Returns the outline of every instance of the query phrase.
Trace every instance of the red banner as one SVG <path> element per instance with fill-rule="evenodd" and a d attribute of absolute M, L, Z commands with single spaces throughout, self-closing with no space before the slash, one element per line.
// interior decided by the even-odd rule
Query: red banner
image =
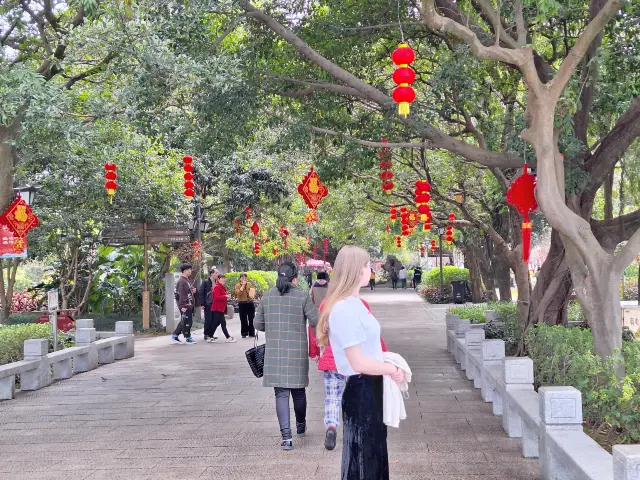
<path fill-rule="evenodd" d="M 25 258 L 27 255 L 27 246 L 26 237 L 22 239 L 13 235 L 13 233 L 6 225 L 0 224 L 0 259 L 5 258 Z"/>

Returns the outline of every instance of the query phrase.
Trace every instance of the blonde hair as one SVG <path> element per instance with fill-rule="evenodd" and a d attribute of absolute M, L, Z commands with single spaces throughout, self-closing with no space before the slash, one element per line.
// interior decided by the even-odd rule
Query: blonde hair
<path fill-rule="evenodd" d="M 316 336 L 319 345 L 324 346 L 328 345 L 329 327 L 329 316 L 334 306 L 339 302 L 351 296 L 354 291 L 361 286 L 360 283 L 363 269 L 370 261 L 369 254 L 363 249 L 357 246 L 347 245 L 340 250 L 337 256 L 334 268 L 329 285 L 327 296 L 322 305 L 322 310 L 319 322 L 316 329 Z"/>

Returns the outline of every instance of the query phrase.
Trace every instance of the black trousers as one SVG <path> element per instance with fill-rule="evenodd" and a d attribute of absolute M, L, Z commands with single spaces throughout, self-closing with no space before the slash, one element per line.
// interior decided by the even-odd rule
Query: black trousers
<path fill-rule="evenodd" d="M 221 327 L 223 333 L 227 339 L 231 336 L 229 335 L 227 328 L 225 314 L 222 312 L 213 311 L 215 312 L 211 312 L 213 320 L 212 319 L 212 324 L 211 337 L 213 337 L 218 327 Z"/>
<path fill-rule="evenodd" d="M 392 287 L 393 289 L 397 289 L 398 284 L 398 280 L 397 279 L 395 280 L 392 279 Z"/>
<path fill-rule="evenodd" d="M 416 289 L 420 286 L 421 282 L 421 277 L 414 277 L 413 284 L 414 282 L 414 288 Z"/>
<path fill-rule="evenodd" d="M 181 312 L 181 320 L 172 335 L 178 336 L 183 333 L 185 339 L 191 336 L 191 329 L 193 321 L 193 310 L 188 308 L 186 312 Z"/>
<path fill-rule="evenodd" d="M 375 284 L 376 284 L 374 279 L 371 279 L 369 283 L 370 285 L 370 287 L 372 291 L 375 290 Z"/>
<path fill-rule="evenodd" d="M 253 337 L 255 336 L 254 322 L 255 312 L 255 306 L 253 302 L 239 302 L 239 312 L 241 327 L 241 336 L 244 337 L 248 336 Z"/>
<path fill-rule="evenodd" d="M 294 389 L 275 387 L 276 412 L 283 440 L 288 440 L 292 438 L 290 419 L 289 396 L 293 396 L 294 411 L 297 424 L 304 424 L 306 420 L 307 401 L 305 388 L 292 388 Z"/>
<path fill-rule="evenodd" d="M 389 470 L 387 446 L 387 428 L 383 421 L 383 376 L 356 375 L 348 377 L 342 399 L 343 423 L 344 427 L 343 442 L 342 469 L 341 480 L 389 480 Z"/>
<path fill-rule="evenodd" d="M 407 287 L 407 279 L 401 279 L 400 282 L 401 280 L 401 285 L 403 289 L 406 289 Z"/>
<path fill-rule="evenodd" d="M 211 306 L 206 306 L 205 304 L 204 309 L 204 337 L 207 338 L 213 337 L 213 316 L 211 310 Z"/>

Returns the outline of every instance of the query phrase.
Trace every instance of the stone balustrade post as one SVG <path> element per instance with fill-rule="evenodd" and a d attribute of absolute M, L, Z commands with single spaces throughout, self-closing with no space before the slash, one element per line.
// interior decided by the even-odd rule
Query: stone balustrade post
<path fill-rule="evenodd" d="M 116 336 L 127 336 L 127 342 L 115 345 L 114 348 L 114 356 L 115 360 L 119 360 L 133 357 L 135 348 L 134 330 L 132 321 L 118 321 L 115 325 L 115 332 Z"/>
<path fill-rule="evenodd" d="M 493 339 L 491 340 L 482 340 L 482 356 L 483 366 L 481 376 L 481 389 L 482 397 L 485 402 L 492 402 L 492 394 L 493 390 L 487 369 L 489 366 L 500 365 L 505 357 L 505 342 L 502 340 Z"/>
<path fill-rule="evenodd" d="M 487 324 L 488 323 L 500 323 L 500 319 L 499 314 L 497 311 L 493 310 L 486 310 L 484 312 L 484 316 Z"/>
<path fill-rule="evenodd" d="M 89 346 L 89 350 L 87 353 L 75 356 L 73 363 L 73 373 L 79 373 L 86 372 L 94 369 L 98 367 L 98 353 L 96 345 L 95 347 L 96 336 L 96 332 L 95 328 L 77 328 L 79 319 L 76 322 L 76 331 L 75 335 L 76 339 L 76 346 L 81 347 Z M 90 324 L 93 324 L 92 319 Z"/>
<path fill-rule="evenodd" d="M 32 339 L 24 341 L 24 360 L 36 360 L 40 362 L 36 368 L 20 373 L 20 384 L 21 390 L 28 391 L 38 390 L 50 384 L 51 380 L 50 364 L 47 357 L 49 347 L 49 343 L 48 339 Z"/>
<path fill-rule="evenodd" d="M 540 387 L 538 391 L 540 398 L 540 431 L 539 435 L 540 463 L 540 479 L 545 480 L 568 478 L 573 478 L 572 474 L 556 457 L 547 445 L 547 435 L 549 431 L 560 430 L 582 431 L 583 422 L 581 392 L 573 387 L 567 386 L 553 386 L 549 387 Z"/>
<path fill-rule="evenodd" d="M 640 445 L 617 445 L 613 447 L 613 480 L 640 480 Z"/>
<path fill-rule="evenodd" d="M 462 370 L 466 370 L 466 376 L 468 380 L 474 380 L 474 386 L 476 385 L 476 376 L 475 367 L 471 359 L 471 354 L 481 352 L 482 348 L 482 343 L 485 339 L 485 333 L 484 329 L 477 329 L 471 328 L 465 332 L 465 342 L 466 348 L 462 364 Z M 480 379 L 477 382 L 480 386 Z"/>
<path fill-rule="evenodd" d="M 470 320 L 466 319 L 461 319 L 456 321 L 454 329 L 456 338 L 465 338 L 466 331 L 470 329 Z M 455 359 L 458 364 L 462 364 L 462 352 L 456 341 L 453 346 L 454 351 L 455 355 Z"/>
<path fill-rule="evenodd" d="M 447 351 L 451 353 L 454 347 L 452 340 L 449 334 L 449 330 L 454 330 L 456 322 L 460 320 L 459 315 L 454 314 L 446 313 L 445 320 L 446 324 L 447 346 Z"/>
<path fill-rule="evenodd" d="M 522 421 L 519 414 L 514 408 L 510 408 L 508 400 L 508 393 L 517 390 L 525 390 L 534 391 L 533 385 L 534 379 L 533 361 L 527 357 L 508 357 L 503 360 L 503 378 L 505 385 L 505 398 L 503 398 L 503 428 L 510 438 L 521 438 L 523 435 Z"/>

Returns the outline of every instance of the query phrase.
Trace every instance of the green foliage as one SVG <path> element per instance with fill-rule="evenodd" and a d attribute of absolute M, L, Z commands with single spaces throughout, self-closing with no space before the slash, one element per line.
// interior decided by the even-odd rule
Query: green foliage
<path fill-rule="evenodd" d="M 585 322 L 586 320 L 580 304 L 578 300 L 571 300 L 568 305 L 567 309 L 568 321 L 576 321 Z"/>
<path fill-rule="evenodd" d="M 52 340 L 51 335 L 51 328 L 49 324 L 27 324 L 23 325 L 16 325 L 0 327 L 0 365 L 17 361 L 22 360 L 24 352 L 24 341 L 26 340 L 39 338 Z"/>
<path fill-rule="evenodd" d="M 465 305 L 463 306 L 453 307 L 449 309 L 449 313 L 459 315 L 461 319 L 469 319 L 473 325 L 474 324 L 485 323 L 484 311 L 488 309 L 489 307 L 485 305 Z"/>
<path fill-rule="evenodd" d="M 469 280 L 469 270 L 450 265 L 443 267 L 443 280 L 445 288 L 450 288 L 451 282 L 461 280 Z M 434 268 L 428 272 L 423 278 L 423 284 L 431 288 L 439 287 L 440 283 L 440 268 Z"/>
<path fill-rule="evenodd" d="M 247 274 L 249 282 L 253 284 L 256 289 L 256 296 L 261 297 L 270 287 L 269 281 L 267 279 L 265 274 L 269 274 L 274 272 L 252 271 L 248 271 Z M 235 287 L 240 281 L 241 272 L 233 272 L 225 274 L 226 280 L 225 286 L 230 298 L 235 298 Z M 273 278 L 270 274 L 269 277 Z"/>
<path fill-rule="evenodd" d="M 582 391 L 585 422 L 593 435 L 600 441 L 607 444 L 640 442 L 640 397 L 637 393 L 640 388 L 640 343 L 625 342 L 623 348 L 623 356 L 626 368 L 626 376 L 620 381 L 616 378 L 614 360 L 610 359 L 604 361 L 595 354 L 592 334 L 589 329 L 563 327 L 540 324 L 531 330 L 526 339 L 527 352 L 534 364 L 534 376 L 536 386 L 547 385 L 571 385 Z M 608 432 L 604 437 L 598 436 L 603 431 Z"/>

